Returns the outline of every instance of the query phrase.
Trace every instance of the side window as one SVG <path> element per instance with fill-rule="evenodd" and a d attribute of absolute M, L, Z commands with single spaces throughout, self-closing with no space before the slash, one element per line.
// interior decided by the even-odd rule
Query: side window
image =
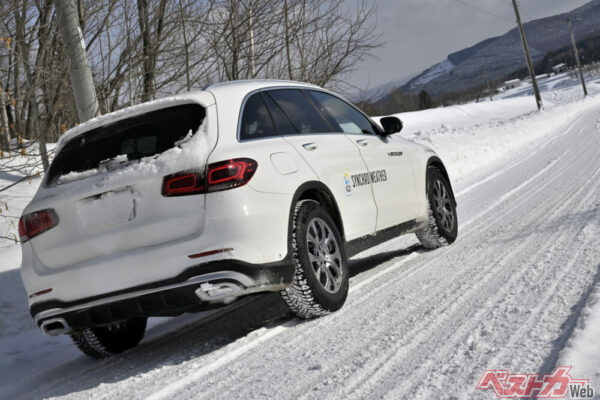
<path fill-rule="evenodd" d="M 347 103 L 332 95 L 323 92 L 310 90 L 306 91 L 313 101 L 321 107 L 330 117 L 334 119 L 344 133 L 357 134 L 363 133 L 368 134 L 375 134 L 374 128 L 368 118 Z"/>
<path fill-rule="evenodd" d="M 272 119 L 260 93 L 256 93 L 247 100 L 243 113 L 240 131 L 240 139 L 243 140 L 261 138 L 272 137 L 277 135 Z"/>
<path fill-rule="evenodd" d="M 281 108 L 294 126 L 300 133 L 324 133 L 335 132 L 326 121 L 315 107 L 311 103 L 305 95 L 298 90 L 294 89 L 280 89 L 267 92 L 272 98 Z"/>
<path fill-rule="evenodd" d="M 294 134 L 298 133 L 298 131 L 281 109 L 273 100 L 268 94 L 264 94 L 263 98 L 268 108 L 275 123 L 277 130 L 280 135 L 285 135 Z"/>

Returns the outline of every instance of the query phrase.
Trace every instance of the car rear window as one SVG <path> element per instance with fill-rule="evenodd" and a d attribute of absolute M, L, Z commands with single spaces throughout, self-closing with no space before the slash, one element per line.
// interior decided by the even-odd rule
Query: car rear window
<path fill-rule="evenodd" d="M 114 160 L 124 163 L 154 156 L 174 147 L 190 133 L 195 133 L 199 128 L 206 115 L 205 110 L 202 106 L 195 104 L 185 104 L 166 108 L 111 123 L 86 132 L 69 141 L 57 155 L 48 170 L 46 185 L 56 184 L 61 176 L 73 173 L 80 173 L 98 168 L 107 161 Z"/>

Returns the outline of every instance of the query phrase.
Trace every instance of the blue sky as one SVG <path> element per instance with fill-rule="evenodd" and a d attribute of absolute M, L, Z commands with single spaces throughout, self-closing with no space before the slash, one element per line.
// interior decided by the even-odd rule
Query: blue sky
<path fill-rule="evenodd" d="M 487 38 L 503 34 L 516 26 L 511 0 L 375 0 L 377 4 L 377 31 L 382 34 L 386 44 L 374 52 L 375 57 L 364 60 L 350 76 L 349 82 L 363 89 L 375 87 L 415 75 L 430 66 L 445 59 L 448 54 L 474 44 Z M 590 0 L 518 0 L 524 21 L 567 12 L 588 2 Z"/>

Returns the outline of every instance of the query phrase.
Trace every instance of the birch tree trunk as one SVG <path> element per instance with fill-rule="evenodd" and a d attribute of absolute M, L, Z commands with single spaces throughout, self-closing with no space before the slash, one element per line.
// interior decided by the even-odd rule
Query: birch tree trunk
<path fill-rule="evenodd" d="M 87 61 L 86 54 L 85 44 L 79 22 L 79 14 L 76 6 L 73 0 L 54 0 L 55 4 L 62 41 L 66 52 L 70 60 L 70 69 L 69 73 L 74 95 L 79 121 L 84 122 L 98 115 L 99 113 L 99 107 L 95 88 L 91 71 Z"/>

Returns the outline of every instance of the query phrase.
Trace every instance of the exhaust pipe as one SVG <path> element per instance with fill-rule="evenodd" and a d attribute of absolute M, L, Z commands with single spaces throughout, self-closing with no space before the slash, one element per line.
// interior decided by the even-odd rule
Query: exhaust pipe
<path fill-rule="evenodd" d="M 43 333 L 49 336 L 56 336 L 60 334 L 64 334 L 69 332 L 69 326 L 63 318 L 53 318 L 44 321 L 41 323 L 40 328 Z"/>
<path fill-rule="evenodd" d="M 199 299 L 205 302 L 215 302 L 219 301 L 224 303 L 228 303 L 234 300 L 244 290 L 239 285 L 229 282 L 222 282 L 214 283 L 206 282 L 201 284 L 199 288 L 195 292 L 195 293 Z"/>

